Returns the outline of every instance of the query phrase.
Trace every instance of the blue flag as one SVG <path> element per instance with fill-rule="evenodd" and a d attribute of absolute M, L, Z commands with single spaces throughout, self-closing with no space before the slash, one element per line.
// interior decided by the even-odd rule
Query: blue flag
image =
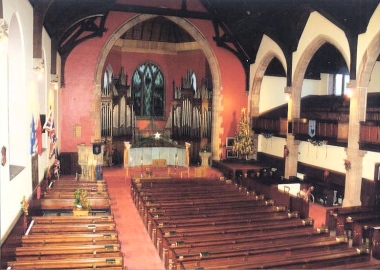
<path fill-rule="evenodd" d="M 35 127 L 34 116 L 32 116 L 31 131 L 31 144 L 30 153 L 31 155 L 35 154 L 37 146 L 36 143 L 37 143 L 36 138 L 36 131 Z"/>

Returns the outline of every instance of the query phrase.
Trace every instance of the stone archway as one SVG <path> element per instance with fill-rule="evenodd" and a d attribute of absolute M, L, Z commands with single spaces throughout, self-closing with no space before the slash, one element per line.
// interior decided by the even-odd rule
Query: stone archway
<path fill-rule="evenodd" d="M 219 136 L 222 131 L 221 125 L 222 121 L 220 114 L 222 108 L 221 101 L 221 78 L 220 69 L 215 55 L 208 41 L 198 29 L 192 23 L 185 19 L 177 17 L 166 16 L 164 17 L 179 25 L 191 35 L 200 46 L 209 64 L 211 72 L 214 87 L 213 91 L 212 132 L 211 137 L 212 145 L 211 145 L 213 157 L 217 157 L 220 142 Z M 95 69 L 94 79 L 95 87 L 94 92 L 95 102 L 100 102 L 100 98 L 102 75 L 102 71 L 108 54 L 115 43 L 127 30 L 140 23 L 151 18 L 156 17 L 156 15 L 141 14 L 143 15 L 137 15 L 117 29 L 104 46 L 99 57 L 98 63 Z M 95 106 L 95 133 L 97 138 L 100 138 L 100 110 L 99 106 Z"/>

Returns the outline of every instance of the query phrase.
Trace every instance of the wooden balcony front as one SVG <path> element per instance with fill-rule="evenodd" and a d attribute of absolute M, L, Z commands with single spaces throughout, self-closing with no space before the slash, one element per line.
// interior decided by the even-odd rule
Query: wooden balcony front
<path fill-rule="evenodd" d="M 360 139 L 359 141 L 360 149 L 364 150 L 380 152 L 380 121 L 367 121 L 365 122 L 361 122 L 360 125 Z"/>
<path fill-rule="evenodd" d="M 266 133 L 273 134 L 273 135 L 281 137 L 282 136 L 286 136 L 288 127 L 288 123 L 286 118 L 269 118 L 256 117 L 252 118 L 252 130 L 256 133 L 260 134 L 261 133 Z"/>

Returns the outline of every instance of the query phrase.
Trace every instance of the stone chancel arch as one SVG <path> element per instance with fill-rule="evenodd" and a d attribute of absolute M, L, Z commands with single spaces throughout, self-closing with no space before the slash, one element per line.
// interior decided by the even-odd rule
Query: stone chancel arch
<path fill-rule="evenodd" d="M 212 141 L 211 149 L 214 157 L 218 156 L 219 143 L 218 139 L 221 132 L 221 124 L 222 120 L 219 116 L 222 105 L 221 104 L 221 78 L 220 71 L 216 56 L 213 51 L 210 44 L 200 31 L 192 23 L 185 19 L 177 17 L 166 16 L 164 17 L 177 24 L 189 33 L 195 40 L 199 44 L 199 48 L 201 48 L 209 64 L 213 82 L 213 113 L 211 141 Z M 105 62 L 109 53 L 116 42 L 127 30 L 144 21 L 155 17 L 155 15 L 142 14 L 134 17 L 119 27 L 111 36 L 103 47 L 98 60 L 94 75 L 95 89 L 95 93 L 100 93 L 101 79 L 103 75 L 102 72 Z M 100 125 L 100 112 L 96 107 L 95 112 L 99 117 L 96 121 Z M 99 128 L 95 127 L 97 133 L 100 131 L 100 126 Z"/>

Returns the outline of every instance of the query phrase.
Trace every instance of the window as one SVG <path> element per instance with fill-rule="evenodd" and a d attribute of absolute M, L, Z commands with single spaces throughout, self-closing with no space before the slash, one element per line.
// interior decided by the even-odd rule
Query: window
<path fill-rule="evenodd" d="M 137 117 L 163 117 L 165 111 L 164 102 L 165 98 L 164 83 L 164 77 L 162 72 L 157 66 L 150 62 L 146 62 L 137 68 L 134 72 L 132 78 L 132 87 L 134 107 L 134 112 Z"/>
<path fill-rule="evenodd" d="M 337 96 L 343 95 L 347 93 L 348 90 L 346 86 L 349 81 L 349 75 L 337 74 L 335 74 L 334 77 L 334 81 L 333 94 L 335 94 Z"/>

